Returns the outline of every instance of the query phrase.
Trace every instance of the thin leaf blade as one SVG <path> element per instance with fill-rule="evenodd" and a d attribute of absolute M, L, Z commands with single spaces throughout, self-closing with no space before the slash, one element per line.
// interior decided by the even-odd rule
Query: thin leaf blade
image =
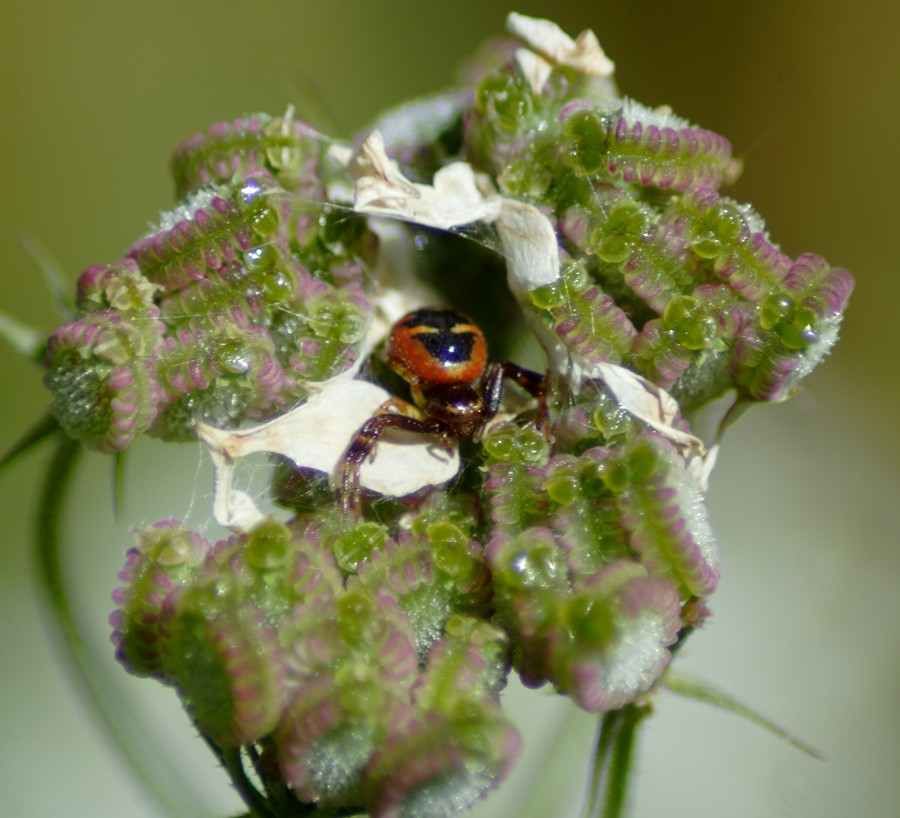
<path fill-rule="evenodd" d="M 745 705 L 730 694 L 703 680 L 676 672 L 670 669 L 664 675 L 661 683 L 664 688 L 677 695 L 708 704 L 719 709 L 736 715 L 764 729 L 778 738 L 786 742 L 813 758 L 825 761 L 825 755 L 812 745 L 799 738 L 757 711 Z"/>

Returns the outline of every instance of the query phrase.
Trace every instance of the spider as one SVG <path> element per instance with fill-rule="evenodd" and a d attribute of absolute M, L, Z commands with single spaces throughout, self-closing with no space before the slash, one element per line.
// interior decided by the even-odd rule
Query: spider
<path fill-rule="evenodd" d="M 438 437 L 449 452 L 454 443 L 478 439 L 500 408 L 505 378 L 512 380 L 538 400 L 538 427 L 549 434 L 545 376 L 508 362 L 487 364 L 487 346 L 482 330 L 465 315 L 450 309 L 426 307 L 408 313 L 393 325 L 387 341 L 386 363 L 409 383 L 414 405 L 395 398 L 385 402 L 376 413 L 360 427 L 343 457 L 341 472 L 341 502 L 345 513 L 358 513 L 360 504 L 360 468 L 367 458 L 374 459 L 377 442 L 386 430 L 393 429 Z"/>

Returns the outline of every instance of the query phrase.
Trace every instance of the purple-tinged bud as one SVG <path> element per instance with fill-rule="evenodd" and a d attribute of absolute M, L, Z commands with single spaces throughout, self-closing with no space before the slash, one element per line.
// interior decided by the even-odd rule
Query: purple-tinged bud
<path fill-rule="evenodd" d="M 377 672 L 380 678 L 400 688 L 407 688 L 413 683 L 417 670 L 416 636 L 408 618 L 400 608 L 396 599 L 386 588 L 380 588 L 373 594 L 355 584 L 333 599 L 316 599 L 296 607 L 290 620 L 285 620 L 280 633 L 281 640 L 286 649 L 290 683 L 296 687 L 319 673 L 328 672 L 349 662 L 363 662 Z"/>
<path fill-rule="evenodd" d="M 668 210 L 668 219 L 679 227 L 695 256 L 705 261 L 713 275 L 727 282 L 732 289 L 746 300 L 756 302 L 770 294 L 781 292 L 791 260 L 769 241 L 762 219 L 750 207 L 739 205 L 726 197 L 721 197 L 711 189 L 699 189 L 674 201 Z"/>
<path fill-rule="evenodd" d="M 612 441 L 621 438 L 635 426 L 635 420 L 606 389 L 602 382 L 592 380 L 584 382 L 578 395 L 570 397 L 570 404 L 560 409 L 553 427 L 556 451 L 563 452 L 583 449 L 586 444 Z"/>
<path fill-rule="evenodd" d="M 296 605 L 311 604 L 318 599 L 331 600 L 344 590 L 341 577 L 330 551 L 322 547 L 315 530 L 304 534 L 269 517 L 244 534 L 216 543 L 206 565 L 206 578 L 226 577 L 239 584 L 244 595 L 264 614 L 268 624 L 277 627 L 287 618 L 293 617 Z"/>
<path fill-rule="evenodd" d="M 715 321 L 720 339 L 726 342 L 733 342 L 749 319 L 753 308 L 738 298 L 727 285 L 716 283 L 708 283 L 694 289 L 692 296 L 697 302 L 700 312 L 709 316 Z"/>
<path fill-rule="evenodd" d="M 797 302 L 798 306 L 812 310 L 818 319 L 823 320 L 835 317 L 844 311 L 855 284 L 853 276 L 846 269 L 830 267 L 822 257 L 814 254 L 805 254 L 798 257 L 789 270 L 784 281 L 786 292 Z"/>
<path fill-rule="evenodd" d="M 629 101 L 618 114 L 608 118 L 606 138 L 606 171 L 626 182 L 678 192 L 683 192 L 705 187 L 716 189 L 721 185 L 731 183 L 739 174 L 740 166 L 731 156 L 731 146 L 726 138 L 707 130 L 691 126 L 676 117 L 668 117 Z"/>
<path fill-rule="evenodd" d="M 308 381 L 319 381 L 333 377 L 349 368 L 356 359 L 358 346 L 364 338 L 368 325 L 368 303 L 359 291 L 352 288 L 339 290 L 320 281 L 315 288 L 308 288 L 303 305 L 297 309 L 296 327 L 292 339 L 294 350 L 290 357 L 291 368 L 298 378 Z"/>
<path fill-rule="evenodd" d="M 369 521 L 362 521 L 348 528 L 337 535 L 332 542 L 332 547 L 335 561 L 341 569 L 349 574 L 356 573 L 363 564 L 369 559 L 376 550 L 384 547 L 387 542 L 388 534 L 387 528 L 381 524 Z"/>
<path fill-rule="evenodd" d="M 163 661 L 167 677 L 174 683 L 185 707 L 204 734 L 221 747 L 233 747 L 256 741 L 271 732 L 277 724 L 287 700 L 288 690 L 285 680 L 285 663 L 275 630 L 264 622 L 264 614 L 244 598 L 237 583 L 222 577 L 179 589 L 167 597 L 159 625 L 164 636 Z"/>
<path fill-rule="evenodd" d="M 218 327 L 196 328 L 182 328 L 167 337 L 156 363 L 160 381 L 167 394 L 168 402 L 154 429 L 155 434 L 166 439 L 184 439 L 193 435 L 193 426 L 200 420 L 224 428 L 233 427 L 246 420 L 271 416 L 282 407 L 296 388 L 296 384 L 278 362 L 272 338 L 262 327 L 252 327 L 242 330 L 231 324 Z"/>
<path fill-rule="evenodd" d="M 92 449 L 103 452 L 121 452 L 138 436 L 149 429 L 156 417 L 164 397 L 152 357 L 156 354 L 163 328 L 158 309 L 153 307 L 133 320 L 110 311 L 92 313 L 79 320 L 58 327 L 48 340 L 44 360 L 46 371 L 44 381 L 54 398 L 51 408 L 68 434 Z"/>
<path fill-rule="evenodd" d="M 778 401 L 790 396 L 791 385 L 799 382 L 798 369 L 801 358 L 793 351 L 785 348 L 774 333 L 765 332 L 760 326 L 748 326 L 742 333 L 735 347 L 732 359 L 732 368 L 736 383 L 741 386 L 750 397 L 759 401 Z"/>
<path fill-rule="evenodd" d="M 226 320 L 241 326 L 260 325 L 269 327 L 278 316 L 279 310 L 295 308 L 301 279 L 309 274 L 283 241 L 260 238 L 260 242 L 226 263 L 208 255 L 205 259 L 206 271 L 204 276 L 179 289 L 170 289 L 160 300 L 161 308 L 169 321 L 192 325 L 209 322 L 214 324 Z"/>
<path fill-rule="evenodd" d="M 621 523 L 616 497 L 606 486 L 603 475 L 610 453 L 608 449 L 595 446 L 579 456 L 561 455 L 552 458 L 547 471 L 547 491 L 552 502 L 551 523 L 559 544 L 565 553 L 570 576 L 577 577 L 592 573 L 611 560 L 629 555 L 628 535 Z"/>
<path fill-rule="evenodd" d="M 184 289 L 203 288 L 230 291 L 246 277 L 246 270 L 254 267 L 253 250 L 264 245 L 282 243 L 276 250 L 286 259 L 290 254 L 282 234 L 286 208 L 282 198 L 283 193 L 266 174 L 256 177 L 241 178 L 227 187 L 207 188 L 195 194 L 177 208 L 162 216 L 157 230 L 136 242 L 128 252 L 148 279 L 161 287 L 164 297 Z"/>
<path fill-rule="evenodd" d="M 482 441 L 488 462 L 484 487 L 484 499 L 490 514 L 493 535 L 515 535 L 524 529 L 540 524 L 545 518 L 546 505 L 544 467 L 550 454 L 547 442 L 539 432 L 531 427 L 519 427 L 511 422 L 494 426 Z"/>
<path fill-rule="evenodd" d="M 361 776 L 373 753 L 381 744 L 392 722 L 398 719 L 408 718 L 409 704 L 407 694 L 388 685 L 364 664 L 357 663 L 343 667 L 335 673 L 323 673 L 312 678 L 297 689 L 274 736 L 280 770 L 299 801 L 325 807 L 353 806 L 362 800 Z"/>
<path fill-rule="evenodd" d="M 488 561 L 491 568 L 496 590 L 505 594 L 530 594 L 540 591 L 559 591 L 568 588 L 568 572 L 564 554 L 551 529 L 537 526 L 521 532 L 517 537 L 495 536 L 489 543 L 486 550 Z"/>
<path fill-rule="evenodd" d="M 682 456 L 672 445 L 656 434 L 645 433 L 629 444 L 607 472 L 608 485 L 619 495 L 622 523 L 629 532 L 630 545 L 651 575 L 664 577 L 672 582 L 683 596 L 708 596 L 714 591 L 719 579 L 719 564 L 716 544 L 703 498 Z"/>
<path fill-rule="evenodd" d="M 785 277 L 784 293 L 767 297 L 759 305 L 753 321 L 744 326 L 734 350 L 732 364 L 735 380 L 753 399 L 766 401 L 778 401 L 790 396 L 799 384 L 821 361 L 836 343 L 844 309 L 854 286 L 853 277 L 843 268 L 832 268 L 819 256 L 807 253 L 796 260 Z"/>
<path fill-rule="evenodd" d="M 668 649 L 676 640 L 681 624 L 678 593 L 667 579 L 649 576 L 644 568 L 628 559 L 605 566 L 583 582 L 565 605 L 564 620 L 568 626 L 566 633 L 552 643 L 550 660 L 551 680 L 559 691 L 568 694 L 581 707 L 590 712 L 605 712 L 622 707 L 650 688 L 672 658 Z"/>
<path fill-rule="evenodd" d="M 336 629 L 336 600 L 320 597 L 296 606 L 292 616 L 282 629 L 281 639 L 285 647 L 289 683 L 294 690 L 314 676 L 336 665 L 346 651 L 337 638 Z"/>
<path fill-rule="evenodd" d="M 546 640 L 556 618 L 558 601 L 569 592 L 570 583 L 566 555 L 550 529 L 536 527 L 524 531 L 514 538 L 498 535 L 493 537 L 486 550 L 494 581 L 496 621 L 507 631 L 512 641 L 512 661 L 524 684 L 537 688 L 547 679 L 547 665 Z"/>
<path fill-rule="evenodd" d="M 559 217 L 558 228 L 561 237 L 571 243 L 579 250 L 586 253 L 588 248 L 591 244 L 591 235 L 596 227 L 597 215 L 595 211 L 582 205 L 574 205 L 563 212 Z"/>
<path fill-rule="evenodd" d="M 518 733 L 492 702 L 463 701 L 450 716 L 441 716 L 434 712 L 413 712 L 406 720 L 398 719 L 392 725 L 391 733 L 376 753 L 366 771 L 364 784 L 365 802 L 372 818 L 402 818 L 409 815 L 418 818 L 449 818 L 469 807 L 502 781 L 518 757 L 521 741 Z"/>
<path fill-rule="evenodd" d="M 460 698 L 496 698 L 505 685 L 509 664 L 509 638 L 503 631 L 483 620 L 454 613 L 446 622 L 443 636 L 434 644 L 428 655 L 424 673 L 413 693 L 416 706 L 431 711 L 450 712 Z"/>
<path fill-rule="evenodd" d="M 449 593 L 455 612 L 485 615 L 489 613 L 492 595 L 491 576 L 485 560 L 483 547 L 478 541 L 465 535 L 462 530 L 451 522 L 445 520 L 431 523 L 426 527 L 425 532 L 429 542 L 437 583 Z"/>
<path fill-rule="evenodd" d="M 682 292 L 698 276 L 688 252 L 685 238 L 670 226 L 654 225 L 639 242 L 634 245 L 631 254 L 621 266 L 624 279 L 633 292 L 655 311 L 661 313 L 671 298 Z"/>
<path fill-rule="evenodd" d="M 152 676 L 167 682 L 162 663 L 159 618 L 167 598 L 176 589 L 185 587 L 201 572 L 203 563 L 210 550 L 210 544 L 199 535 L 189 531 L 174 521 L 162 521 L 136 534 L 137 545 L 127 552 L 125 566 L 118 576 L 123 585 L 114 591 L 113 598 L 118 607 L 109 617 L 113 630 L 111 639 L 116 648 L 116 657 L 130 673 L 140 676 Z"/>
<path fill-rule="evenodd" d="M 715 261 L 714 270 L 717 275 L 726 280 L 733 289 L 749 301 L 758 301 L 770 293 L 780 291 L 783 287 L 783 282 L 790 265 L 790 260 L 774 246 L 763 232 L 747 232 L 732 247 L 725 250 Z"/>
<path fill-rule="evenodd" d="M 272 117 L 266 114 L 255 114 L 229 122 L 214 123 L 205 132 L 191 136 L 177 147 L 171 159 L 178 199 L 207 185 L 228 183 L 236 175 L 244 176 L 260 171 L 272 173 L 286 189 L 320 199 L 322 183 L 319 177 L 319 156 L 328 144 L 310 125 L 293 119 L 289 113 L 283 117 Z"/>
<path fill-rule="evenodd" d="M 537 308 L 539 318 L 572 353 L 589 362 L 605 362 L 618 363 L 628 354 L 637 331 L 626 314 L 611 297 L 594 284 L 581 265 L 571 264 L 559 282 L 530 292 L 531 308 Z"/>
<path fill-rule="evenodd" d="M 724 283 L 710 283 L 695 288 L 690 296 L 676 296 L 667 305 L 662 318 L 647 321 L 635 342 L 631 364 L 650 380 L 673 393 L 684 411 L 688 411 L 717 397 L 734 385 L 730 362 L 731 353 L 738 335 L 751 320 L 755 310 L 753 305 L 745 301 Z"/>
<path fill-rule="evenodd" d="M 515 157 L 515 149 L 528 140 L 528 127 L 532 124 L 535 102 L 532 92 L 524 76 L 513 68 L 507 67 L 483 77 L 475 91 L 474 104 L 466 117 L 465 128 L 469 150 L 499 171 L 510 164 L 510 160 Z"/>
<path fill-rule="evenodd" d="M 688 368 L 694 355 L 693 351 L 679 343 L 674 332 L 666 327 L 663 319 L 652 319 L 645 324 L 635 341 L 633 352 L 633 364 L 646 378 L 666 390 L 670 390 Z"/>
<path fill-rule="evenodd" d="M 77 282 L 75 300 L 77 308 L 83 313 L 111 310 L 120 313 L 134 312 L 145 316 L 154 306 L 154 301 L 158 287 L 152 284 L 141 274 L 135 261 L 129 258 L 125 258 L 111 265 L 103 264 L 93 265 L 82 272 Z"/>
<path fill-rule="evenodd" d="M 400 611 L 407 616 L 415 632 L 415 643 L 418 656 L 424 658 L 431 646 L 441 635 L 445 622 L 458 599 L 451 584 L 443 583 L 436 574 L 429 541 L 408 532 L 400 532 L 397 538 L 387 540 L 384 545 L 374 550 L 368 560 L 359 565 L 358 574 L 348 580 L 348 589 L 360 586 L 375 594 L 382 590 L 395 597 Z"/>

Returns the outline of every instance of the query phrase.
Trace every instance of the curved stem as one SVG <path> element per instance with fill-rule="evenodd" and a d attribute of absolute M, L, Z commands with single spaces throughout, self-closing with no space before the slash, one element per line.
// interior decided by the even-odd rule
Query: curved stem
<path fill-rule="evenodd" d="M 41 489 L 35 533 L 34 554 L 38 583 L 43 593 L 48 615 L 47 620 L 57 639 L 58 656 L 96 721 L 104 727 L 107 736 L 131 767 L 137 778 L 170 815 L 180 818 L 196 818 L 208 810 L 185 779 L 183 773 L 167 762 L 165 755 L 147 739 L 140 723 L 133 715 L 115 685 L 101 670 L 103 664 L 90 650 L 74 614 L 61 560 L 63 513 L 82 448 L 77 442 L 62 436 L 46 472 Z"/>
<path fill-rule="evenodd" d="M 43 417 L 6 451 L 0 457 L 0 470 L 6 468 L 18 459 L 31 451 L 42 442 L 60 431 L 59 423 L 54 416 L 48 413 Z"/>

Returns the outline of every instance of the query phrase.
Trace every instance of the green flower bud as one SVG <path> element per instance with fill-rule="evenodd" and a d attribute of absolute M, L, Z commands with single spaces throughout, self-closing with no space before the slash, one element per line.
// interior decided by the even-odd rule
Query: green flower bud
<path fill-rule="evenodd" d="M 262 615 L 244 600 L 236 584 L 220 579 L 186 588 L 176 595 L 161 624 L 167 636 L 163 655 L 166 672 L 178 690 L 184 705 L 205 735 L 221 747 L 237 746 L 256 741 L 273 730 L 287 701 L 284 661 L 274 631 L 264 623 Z"/>
<path fill-rule="evenodd" d="M 333 544 L 334 555 L 338 565 L 341 569 L 349 573 L 355 573 L 361 562 L 368 559 L 374 550 L 383 546 L 387 539 L 387 528 L 377 523 L 364 521 L 336 537 Z"/>
<path fill-rule="evenodd" d="M 607 133 L 605 124 L 595 112 L 590 110 L 582 110 L 573 114 L 565 121 L 563 130 L 565 155 L 572 166 L 582 173 L 592 175 L 601 171 L 605 166 Z"/>
<path fill-rule="evenodd" d="M 523 129 L 533 110 L 533 98 L 524 77 L 517 73 L 511 74 L 499 73 L 491 75 L 484 79 L 476 91 L 475 97 L 477 110 L 488 118 L 492 125 L 506 132 L 515 132 Z"/>

